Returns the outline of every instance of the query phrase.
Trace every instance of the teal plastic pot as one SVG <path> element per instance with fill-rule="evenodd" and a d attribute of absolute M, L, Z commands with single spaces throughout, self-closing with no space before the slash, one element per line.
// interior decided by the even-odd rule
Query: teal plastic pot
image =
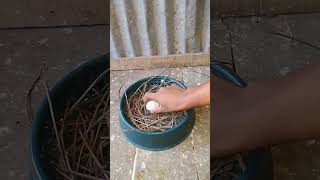
<path fill-rule="evenodd" d="M 273 180 L 273 163 L 272 154 L 270 150 L 269 149 L 261 148 L 262 149 L 258 149 L 250 151 L 244 158 L 244 162 L 246 163 L 246 171 L 237 179 L 240 180 Z"/>
<path fill-rule="evenodd" d="M 98 76 L 109 67 L 109 55 L 104 55 L 89 61 L 81 65 L 74 70 L 66 76 L 61 80 L 51 89 L 50 94 L 54 111 L 56 115 L 63 113 L 68 103 L 74 103 L 83 93 Z M 48 143 L 49 132 L 51 132 L 52 122 L 49 109 L 48 104 L 47 98 L 45 98 L 42 103 L 38 110 L 35 118 L 32 123 L 31 148 L 32 167 L 32 171 L 31 176 L 33 180 L 46 180 L 57 179 L 52 175 L 52 171 L 49 167 L 49 162 L 51 154 L 47 154 L 46 146 L 49 142 Z M 107 79 L 109 79 L 109 73 L 107 73 Z"/>
<path fill-rule="evenodd" d="M 126 98 L 124 94 L 123 94 L 120 101 L 120 126 L 124 135 L 127 139 L 131 143 L 138 147 L 146 150 L 157 151 L 168 149 L 173 147 L 177 145 L 187 138 L 191 132 L 194 126 L 195 122 L 194 110 L 192 109 L 188 110 L 185 116 L 178 120 L 176 126 L 173 127 L 160 132 L 145 132 L 137 129 L 129 119 L 125 111 Z M 184 84 L 172 78 L 163 76 L 157 76 L 147 83 L 160 83 L 162 79 L 163 81 L 170 82 L 185 89 L 188 88 Z M 139 86 L 150 79 L 151 77 L 142 79 L 134 83 L 126 89 L 126 93 L 128 98 L 134 93 Z"/>
<path fill-rule="evenodd" d="M 231 172 L 228 176 L 224 176 L 224 179 L 229 180 L 273 180 L 273 164 L 272 155 L 269 149 L 267 149 L 261 148 L 263 149 L 258 149 L 247 152 L 245 156 L 244 154 L 242 157 L 246 168 L 244 172 L 240 174 L 237 178 L 234 178 L 234 176 Z M 231 161 L 228 163 L 233 163 L 233 167 L 240 166 L 238 162 L 231 162 Z M 223 178 L 219 177 L 214 177 L 210 179 L 213 180 L 220 180 Z M 235 174 L 237 174 L 238 170 L 234 169 L 230 170 Z"/>

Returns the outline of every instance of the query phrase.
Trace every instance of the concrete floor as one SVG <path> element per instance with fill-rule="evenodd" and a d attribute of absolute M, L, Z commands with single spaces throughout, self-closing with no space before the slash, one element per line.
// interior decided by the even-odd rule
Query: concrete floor
<path fill-rule="evenodd" d="M 314 44 L 320 47 L 320 22 L 319 24 L 320 14 L 311 14 L 307 15 L 290 15 L 258 18 L 260 17 L 230 18 L 222 20 L 214 19 L 212 23 L 214 41 L 211 46 L 214 50 L 213 53 L 217 60 L 226 60 L 231 61 L 232 55 L 229 47 L 230 43 L 229 32 L 231 32 L 233 53 L 238 73 L 244 78 L 248 80 L 256 80 L 280 78 L 290 72 L 302 67 L 306 64 L 316 63 L 320 63 L 320 51 L 294 41 L 271 34 L 268 32 L 280 32 L 285 33 Z M 298 142 L 289 144 L 276 146 L 272 148 L 274 164 L 274 173 L 275 180 L 298 180 L 305 179 L 309 180 L 320 179 L 320 143 L 317 139 L 308 141 Z"/>
<path fill-rule="evenodd" d="M 157 152 L 146 151 L 135 147 L 126 140 L 121 131 L 119 125 L 119 102 L 120 96 L 129 85 L 140 79 L 154 75 L 161 71 L 161 69 L 155 69 L 151 70 L 119 71 L 111 71 L 111 107 L 110 111 L 111 115 L 111 130 L 110 134 L 111 144 L 111 178 L 120 180 L 125 179 L 147 180 L 152 179 L 156 180 L 175 179 L 197 179 L 204 180 L 209 179 L 210 171 L 209 173 L 210 161 L 209 150 L 210 146 L 209 111 L 209 107 L 200 108 L 196 109 L 196 121 L 194 129 L 187 139 L 177 146 L 168 150 Z M 168 75 L 178 80 L 183 80 L 188 87 L 197 85 L 201 83 L 209 80 L 209 67 L 194 67 L 190 68 L 175 68 L 169 69 L 162 75 Z M 207 75 L 200 74 L 199 72 L 206 74 Z"/>
<path fill-rule="evenodd" d="M 22 29 L 0 30 L 0 118 L 0 179 L 7 180 L 24 180 L 28 179 L 31 165 L 29 149 L 30 137 L 30 129 L 20 127 L 16 125 L 16 121 L 27 120 L 25 104 L 27 91 L 43 63 L 47 63 L 49 68 L 46 73 L 45 78 L 52 87 L 55 83 L 69 72 L 80 64 L 94 57 L 104 54 L 108 51 L 107 26 L 99 26 L 91 27 L 58 28 Z M 33 106 L 36 107 L 43 98 L 42 89 L 36 89 Z"/>

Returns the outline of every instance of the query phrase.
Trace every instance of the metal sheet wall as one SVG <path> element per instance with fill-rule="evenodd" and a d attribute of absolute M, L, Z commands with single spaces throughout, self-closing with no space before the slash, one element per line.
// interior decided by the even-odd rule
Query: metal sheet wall
<path fill-rule="evenodd" d="M 112 58 L 126 57 L 149 56 L 189 53 L 205 52 L 209 52 L 210 47 L 210 0 L 111 0 L 110 22 L 111 26 L 110 37 L 110 49 Z"/>

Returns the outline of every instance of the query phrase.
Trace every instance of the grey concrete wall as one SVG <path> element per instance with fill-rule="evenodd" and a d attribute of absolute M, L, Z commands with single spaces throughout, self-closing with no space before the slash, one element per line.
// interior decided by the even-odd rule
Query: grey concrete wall
<path fill-rule="evenodd" d="M 111 12 L 110 17 L 111 30 L 110 35 L 110 45 L 111 57 L 115 58 L 120 57 L 131 57 L 157 55 L 164 55 L 186 53 L 209 52 L 210 40 L 210 0 L 111 0 L 110 8 Z"/>

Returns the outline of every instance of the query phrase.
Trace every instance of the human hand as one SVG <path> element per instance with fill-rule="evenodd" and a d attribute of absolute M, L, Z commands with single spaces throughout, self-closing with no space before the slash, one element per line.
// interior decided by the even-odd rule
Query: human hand
<path fill-rule="evenodd" d="M 186 90 L 176 85 L 170 85 L 172 86 L 161 87 L 157 92 L 153 93 L 149 92 L 145 93 L 144 97 L 143 98 L 144 102 L 153 101 L 157 102 L 160 106 L 156 106 L 151 110 L 151 114 L 152 113 L 171 112 L 180 111 L 185 109 L 185 104 Z"/>

